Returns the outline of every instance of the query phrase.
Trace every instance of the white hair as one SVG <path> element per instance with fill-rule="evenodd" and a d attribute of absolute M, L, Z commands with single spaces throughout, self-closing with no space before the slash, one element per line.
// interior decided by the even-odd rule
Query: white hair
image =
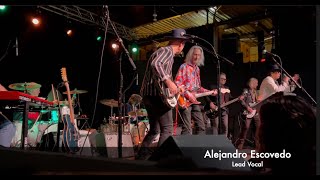
<path fill-rule="evenodd" d="M 203 50 L 200 46 L 194 45 L 196 46 L 192 46 L 188 52 L 185 59 L 185 62 L 190 63 L 193 57 L 194 50 L 196 49 L 200 49 L 201 53 L 200 59 L 197 61 L 197 66 L 203 66 L 204 64 L 204 55 Z"/>

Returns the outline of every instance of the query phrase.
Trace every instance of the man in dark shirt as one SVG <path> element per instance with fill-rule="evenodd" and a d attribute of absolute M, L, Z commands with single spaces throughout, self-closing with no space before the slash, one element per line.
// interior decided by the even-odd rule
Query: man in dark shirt
<path fill-rule="evenodd" d="M 227 136 L 228 136 L 228 108 L 226 107 L 222 107 L 224 108 L 221 108 L 222 113 L 221 114 L 222 120 L 221 129 L 219 129 L 219 121 L 218 114 L 216 114 L 213 116 L 209 116 L 210 119 L 212 123 L 211 122 L 213 129 L 213 133 L 214 135 L 223 134 Z M 208 96 L 206 97 L 207 103 L 207 109 L 211 108 L 209 109 L 217 110 L 217 96 Z M 221 91 L 220 96 L 220 104 L 226 103 L 227 102 L 231 99 L 233 98 L 230 93 Z M 225 73 L 221 73 L 220 76 L 220 88 L 223 89 L 228 89 L 227 85 L 226 87 L 225 84 L 227 79 Z M 211 89 L 216 89 L 217 87 L 216 85 L 212 85 L 208 88 Z M 220 130 L 220 134 L 219 132 Z"/>

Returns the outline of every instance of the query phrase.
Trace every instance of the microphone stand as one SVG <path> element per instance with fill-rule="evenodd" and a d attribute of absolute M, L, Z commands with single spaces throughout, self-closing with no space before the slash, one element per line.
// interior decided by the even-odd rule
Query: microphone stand
<path fill-rule="evenodd" d="M 119 112 L 118 127 L 118 157 L 121 158 L 122 158 L 122 123 L 125 116 L 123 108 L 124 103 L 125 105 L 124 99 L 123 84 L 123 76 L 121 68 L 122 65 L 121 64 L 122 59 L 120 56 L 120 65 L 119 63 L 120 69 L 120 81 L 119 96 L 118 100 Z M 134 71 L 136 71 L 136 67 L 128 51 L 124 45 L 122 40 L 118 34 L 113 23 L 110 19 L 108 7 L 107 5 L 103 6 L 106 8 L 107 14 L 107 22 L 108 20 L 123 49 L 128 57 L 130 62 L 132 66 Z M 122 52 L 121 55 L 122 57 Z"/>
<path fill-rule="evenodd" d="M 219 128 L 218 132 L 222 132 L 221 131 L 222 116 L 221 107 L 221 99 L 220 95 L 221 95 L 220 81 L 221 67 L 220 62 L 220 58 L 226 62 L 227 62 L 233 66 L 234 64 L 234 63 L 230 61 L 226 58 L 219 55 L 216 51 L 213 45 L 204 39 L 197 36 L 193 36 L 193 38 L 199 39 L 205 42 L 210 45 L 213 50 L 213 52 L 212 52 L 205 48 L 201 46 L 204 50 L 210 53 L 215 56 L 215 57 L 217 61 L 217 89 L 218 93 L 217 97 L 218 115 Z M 228 136 L 228 134 L 225 135 Z M 221 133 L 217 133 L 219 134 Z"/>
<path fill-rule="evenodd" d="M 296 86 L 302 90 L 313 102 L 316 106 L 317 104 L 316 102 L 307 91 L 293 79 L 291 75 L 285 70 L 279 62 L 275 60 L 274 56 L 278 58 L 279 58 L 280 62 L 281 60 L 281 59 L 278 55 L 274 54 L 273 53 L 272 59 L 281 69 L 286 75 L 287 76 L 291 79 L 290 80 L 294 82 Z"/>

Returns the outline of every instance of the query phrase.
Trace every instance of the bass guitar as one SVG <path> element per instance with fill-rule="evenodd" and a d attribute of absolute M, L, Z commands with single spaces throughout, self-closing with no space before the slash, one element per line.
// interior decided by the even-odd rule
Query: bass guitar
<path fill-rule="evenodd" d="M 79 136 L 79 132 L 77 127 L 76 126 L 74 117 L 74 113 L 72 103 L 70 90 L 68 81 L 67 76 L 66 68 L 61 68 L 61 73 L 62 79 L 67 90 L 68 102 L 68 106 L 64 106 L 61 111 L 63 123 L 64 123 L 64 127 L 62 137 L 63 135 L 63 143 L 67 151 L 72 153 L 76 153 L 80 149 L 78 145 Z"/>
<path fill-rule="evenodd" d="M 188 93 L 189 98 L 185 98 L 187 97 L 181 95 L 178 100 L 178 103 L 180 107 L 185 109 L 190 107 L 193 104 L 199 104 L 199 102 L 194 102 L 190 100 L 191 98 L 189 97 L 194 97 L 194 99 L 196 99 L 202 97 L 211 95 L 215 92 L 217 92 L 217 90 L 213 90 L 211 91 L 200 93 Z M 221 88 L 220 92 L 223 94 L 228 93 L 230 93 L 230 90 L 229 89 Z"/>
<path fill-rule="evenodd" d="M 215 118 L 217 115 L 218 111 L 218 107 L 214 108 L 216 109 L 211 109 L 209 105 L 208 105 L 206 109 L 208 109 L 210 110 L 206 110 L 205 113 L 209 118 Z M 243 98 L 243 96 L 241 96 L 225 103 L 221 104 L 220 108 L 223 108 L 236 102 Z"/>
<path fill-rule="evenodd" d="M 251 114 L 249 111 L 245 110 L 243 114 L 247 117 L 245 118 L 251 119 L 249 118 L 253 118 L 257 113 L 257 110 L 256 109 L 252 109 L 252 110 Z M 257 104 L 258 103 L 249 103 L 249 107 L 251 107 L 251 108 Z"/>

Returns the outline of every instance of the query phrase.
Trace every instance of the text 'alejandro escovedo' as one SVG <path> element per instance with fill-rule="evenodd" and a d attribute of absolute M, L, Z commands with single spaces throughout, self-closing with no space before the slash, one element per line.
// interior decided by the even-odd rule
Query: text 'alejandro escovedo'
<path fill-rule="evenodd" d="M 220 150 L 217 152 L 212 149 L 210 150 L 206 150 L 203 158 L 206 159 L 217 159 L 221 161 L 221 160 L 228 159 L 237 159 L 241 158 L 245 159 L 248 158 L 249 155 L 251 159 L 255 159 L 259 158 L 264 159 L 274 158 L 287 159 L 291 158 L 291 153 L 287 152 L 284 150 L 281 152 L 272 153 L 262 152 L 256 152 L 255 150 L 251 150 L 250 153 L 240 152 L 236 149 L 236 151 L 232 153 L 228 152 L 223 152 Z M 250 167 L 263 167 L 263 161 L 262 161 L 259 163 L 255 163 L 247 161 L 234 163 L 236 162 L 232 161 L 232 167 L 244 167 L 247 165 Z"/>

